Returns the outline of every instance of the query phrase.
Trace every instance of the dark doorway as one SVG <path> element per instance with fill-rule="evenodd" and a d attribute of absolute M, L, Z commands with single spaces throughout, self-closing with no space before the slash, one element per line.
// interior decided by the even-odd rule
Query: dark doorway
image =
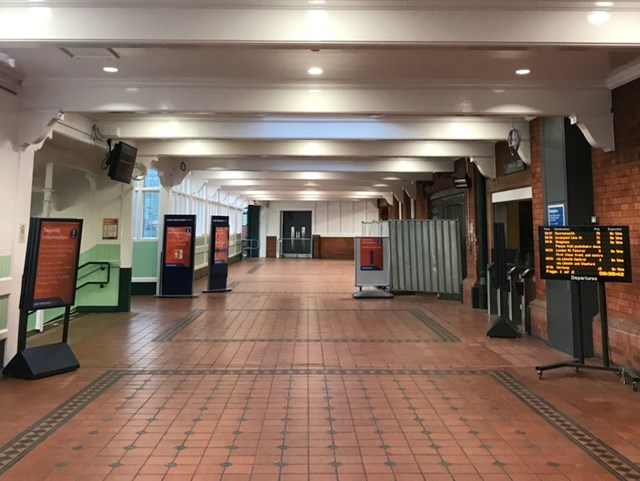
<path fill-rule="evenodd" d="M 281 257 L 287 257 L 312 258 L 312 247 L 311 243 L 312 235 L 311 231 L 312 219 L 312 211 L 282 211 Z"/>
<path fill-rule="evenodd" d="M 434 194 L 431 198 L 431 219 L 437 219 L 458 220 L 458 226 L 460 243 L 462 278 L 466 278 L 467 274 L 466 255 L 466 233 L 465 210 L 465 193 L 455 192 L 457 193 L 441 196 Z"/>

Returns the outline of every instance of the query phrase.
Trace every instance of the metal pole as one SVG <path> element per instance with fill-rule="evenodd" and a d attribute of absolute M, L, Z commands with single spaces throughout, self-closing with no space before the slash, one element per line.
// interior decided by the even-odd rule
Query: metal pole
<path fill-rule="evenodd" d="M 602 353 L 603 365 L 606 367 L 610 367 L 609 345 L 608 332 L 608 319 L 606 295 L 606 290 L 605 283 L 599 280 L 598 285 L 598 292 L 600 312 L 601 329 L 602 347 Z"/>
<path fill-rule="evenodd" d="M 578 356 L 576 356 L 578 359 L 580 364 L 585 364 L 584 349 L 584 337 L 582 315 L 582 301 L 581 288 L 580 281 L 574 281 L 576 286 L 577 306 L 577 312 L 576 312 L 578 320 L 577 329 L 578 327 L 578 345 L 577 350 Z"/>
<path fill-rule="evenodd" d="M 69 328 L 70 316 L 70 311 L 71 307 L 69 306 L 65 306 L 63 329 L 62 342 L 67 343 L 68 337 Z"/>

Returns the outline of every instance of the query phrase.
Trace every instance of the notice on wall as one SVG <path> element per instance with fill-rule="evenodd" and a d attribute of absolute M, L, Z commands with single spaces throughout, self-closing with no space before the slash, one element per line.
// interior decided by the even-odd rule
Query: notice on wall
<path fill-rule="evenodd" d="M 214 256 L 213 262 L 216 264 L 228 264 L 229 244 L 229 226 L 216 226 L 215 229 L 214 249 L 213 250 Z"/>
<path fill-rule="evenodd" d="M 380 237 L 360 237 L 360 270 L 372 270 L 379 271 L 383 270 L 384 263 L 383 250 L 383 239 Z"/>
<path fill-rule="evenodd" d="M 539 229 L 539 242 L 541 266 L 541 278 L 546 279 L 583 281 L 626 282 L 631 282 L 631 271 L 629 230 L 628 226 L 570 226 L 564 227 L 542 226 Z"/>
<path fill-rule="evenodd" d="M 102 240 L 110 240 L 118 239 L 118 218 L 103 218 L 103 229 Z"/>
<path fill-rule="evenodd" d="M 78 220 L 63 221 L 43 220 L 40 225 L 36 263 L 32 308 L 38 309 L 71 305 L 74 303 L 82 223 Z"/>
<path fill-rule="evenodd" d="M 553 205 L 547 205 L 547 222 L 549 226 L 563 226 L 566 224 L 565 215 L 565 208 L 564 204 L 557 204 Z"/>
<path fill-rule="evenodd" d="M 165 266 L 170 267 L 191 267 L 191 261 L 192 228 L 188 226 L 166 226 L 166 234 L 165 245 L 166 249 L 165 256 Z"/>

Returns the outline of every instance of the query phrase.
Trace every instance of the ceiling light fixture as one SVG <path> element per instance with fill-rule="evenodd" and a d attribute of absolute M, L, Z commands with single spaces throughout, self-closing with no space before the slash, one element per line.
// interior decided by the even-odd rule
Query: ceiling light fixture
<path fill-rule="evenodd" d="M 595 4 L 597 7 L 604 8 L 612 7 L 614 6 L 614 2 L 608 1 L 596 1 Z"/>
<path fill-rule="evenodd" d="M 323 73 L 323 69 L 319 67 L 310 67 L 308 70 L 308 74 L 316 76 L 324 74 Z"/>
<path fill-rule="evenodd" d="M 516 74 L 522 76 L 527 75 L 531 73 L 531 70 L 526 68 L 522 68 L 524 69 L 519 69 L 515 71 Z"/>
<path fill-rule="evenodd" d="M 587 19 L 590 24 L 597 26 L 602 25 L 608 21 L 610 17 L 610 13 L 605 11 L 594 11 L 589 13 Z"/>
<path fill-rule="evenodd" d="M 118 68 L 114 67 L 113 67 L 108 66 L 103 68 L 103 71 L 109 73 L 116 73 L 120 70 Z"/>

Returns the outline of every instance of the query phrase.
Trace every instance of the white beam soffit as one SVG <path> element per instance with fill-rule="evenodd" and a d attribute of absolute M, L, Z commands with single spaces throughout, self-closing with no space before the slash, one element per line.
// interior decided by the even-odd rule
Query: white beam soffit
<path fill-rule="evenodd" d="M 416 86 L 390 85 L 384 87 L 329 85 L 316 89 L 300 84 L 262 86 L 258 85 L 214 86 L 207 82 L 177 81 L 173 83 L 151 83 L 131 88 L 132 82 L 116 82 L 92 79 L 38 80 L 24 80 L 21 106 L 25 109 L 53 109 L 72 112 L 110 113 L 115 112 L 223 112 L 239 114 L 263 113 L 277 115 L 295 115 L 312 114 L 361 116 L 374 112 L 381 115 L 414 115 L 431 116 L 476 115 L 525 117 L 546 116 L 597 116 L 610 114 L 611 95 L 606 85 L 595 87 L 522 85 L 499 88 L 489 85 L 443 87 L 435 85 Z"/>
<path fill-rule="evenodd" d="M 454 168 L 454 159 L 408 159 L 360 160 L 336 160 L 332 158 L 315 160 L 303 159 L 288 159 L 284 160 L 266 159 L 217 159 L 196 157 L 188 158 L 175 157 L 167 158 L 159 158 L 161 163 L 167 160 L 172 161 L 175 167 L 174 171 L 177 172 L 180 163 L 184 162 L 187 171 L 215 170 L 254 171 L 299 172 L 342 172 L 361 173 L 382 172 L 391 174 L 398 173 L 415 173 L 452 172 Z"/>
<path fill-rule="evenodd" d="M 137 142 L 139 155 L 150 156 L 217 157 L 252 157 L 256 156 L 285 157 L 312 157 L 316 158 L 325 157 L 369 158 L 376 157 L 444 157 L 448 158 L 465 157 L 493 157 L 495 152 L 493 144 L 489 142 L 471 141 L 346 141 L 320 140 L 291 140 L 287 141 L 251 140 L 236 141 L 220 140 L 169 140 L 153 142 Z"/>
<path fill-rule="evenodd" d="M 302 44 L 345 45 L 349 44 L 446 45 L 525 45 L 636 45 L 640 43 L 640 13 L 636 7 L 625 10 L 611 10 L 607 23 L 594 25 L 588 21 L 589 10 L 560 10 L 547 3 L 539 8 L 520 9 L 491 7 L 488 2 L 478 2 L 478 9 L 447 9 L 443 1 L 439 9 L 409 8 L 405 9 L 369 8 L 363 7 L 338 9 L 300 8 L 211 8 L 156 4 L 156 9 L 150 2 L 129 7 L 120 5 L 109 7 L 105 1 L 79 8 L 52 4 L 46 6 L 2 7 L 0 13 L 0 42 L 79 44 L 90 45 L 173 44 Z"/>
<path fill-rule="evenodd" d="M 434 177 L 432 173 L 381 172 L 358 172 L 357 177 L 351 172 L 328 172 L 310 171 L 306 172 L 276 171 L 266 171 L 210 170 L 203 171 L 194 170 L 190 173 L 197 178 L 206 179 L 215 185 L 223 184 L 227 181 L 239 181 L 243 180 L 256 181 L 299 181 L 305 181 L 305 184 L 325 181 L 338 182 L 342 181 L 349 182 L 354 181 L 363 183 L 367 181 L 378 182 L 391 185 L 393 182 L 417 180 L 432 181 Z M 392 181 L 384 178 L 393 177 Z"/>
<path fill-rule="evenodd" d="M 103 136 L 114 139 L 148 140 L 162 138 L 168 133 L 172 139 L 286 139 L 347 140 L 429 140 L 500 141 L 506 139 L 506 134 L 514 127 L 520 131 L 523 139 L 529 137 L 529 125 L 525 120 L 508 118 L 465 117 L 453 118 L 409 118 L 405 117 L 387 118 L 372 115 L 368 118 L 342 117 L 323 118 L 303 117 L 211 119 L 204 120 L 186 116 L 166 118 L 166 115 L 144 116 L 137 115 L 133 117 L 116 116 L 97 120 L 97 127 Z"/>

